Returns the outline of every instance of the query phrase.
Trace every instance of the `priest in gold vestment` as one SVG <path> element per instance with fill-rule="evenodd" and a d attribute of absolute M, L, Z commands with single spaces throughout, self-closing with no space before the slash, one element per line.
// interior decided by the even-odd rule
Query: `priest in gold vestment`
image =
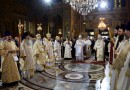
<path fill-rule="evenodd" d="M 121 71 L 121 70 L 124 66 L 124 64 L 127 58 L 127 56 L 130 51 L 130 43 L 128 41 L 125 43 L 125 47 L 124 47 L 116 58 L 112 66 L 112 69 L 116 71 L 115 77 L 116 75 L 115 79 L 114 83 L 115 81 L 114 89 L 117 90 L 120 88 L 117 88 L 117 80 L 119 79 L 119 75 Z M 126 35 L 129 37 L 130 39 L 130 36 Z M 127 31 L 127 30 L 126 29 L 126 31 Z M 126 34 L 127 34 L 127 33 L 126 32 Z"/>
<path fill-rule="evenodd" d="M 102 39 L 101 35 L 98 35 L 98 37 L 97 41 L 96 41 L 94 46 L 94 50 L 96 50 L 96 53 L 97 61 L 104 61 L 104 51 L 105 43 Z"/>
<path fill-rule="evenodd" d="M 45 47 L 46 52 L 47 51 L 48 58 L 48 62 L 54 62 L 55 61 L 54 54 L 54 46 L 52 41 L 51 40 L 51 35 L 52 34 L 48 33 L 46 35 L 47 39 L 46 37 L 44 41 Z"/>
<path fill-rule="evenodd" d="M 39 34 L 37 34 L 36 37 L 37 38 L 33 46 L 33 51 L 36 62 L 36 70 L 41 71 L 43 70 L 45 66 L 45 62 L 47 61 L 47 55 L 45 49 L 45 45 L 44 45 L 42 40 L 41 39 L 41 35 Z"/>
<path fill-rule="evenodd" d="M 119 77 L 117 83 L 117 90 L 128 90 L 130 86 L 130 52 L 129 50 L 126 58 L 126 59 L 124 63 L 124 65 L 121 69 L 120 74 L 119 72 Z M 129 42 L 127 44 L 130 46 L 130 22 L 129 22 L 126 27 L 126 31 L 125 32 L 127 37 L 128 35 L 129 38 Z"/>
<path fill-rule="evenodd" d="M 7 84 L 12 83 L 19 81 L 20 79 L 19 70 L 18 72 L 17 62 L 15 61 L 18 61 L 17 54 L 16 54 L 18 50 L 18 49 L 14 41 L 12 41 L 12 36 L 11 38 L 10 32 L 6 32 L 6 40 L 3 41 L 3 46 L 2 47 L 1 54 L 3 58 L 2 67 L 2 82 L 5 83 L 9 83 Z"/>

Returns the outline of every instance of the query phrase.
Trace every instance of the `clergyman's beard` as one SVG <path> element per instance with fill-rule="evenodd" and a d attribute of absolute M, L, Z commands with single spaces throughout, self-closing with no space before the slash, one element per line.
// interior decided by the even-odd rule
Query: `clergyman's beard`
<path fill-rule="evenodd" d="M 119 42 L 120 42 L 124 39 L 124 35 L 120 35 L 119 38 Z"/>
<path fill-rule="evenodd" d="M 115 36 L 116 37 L 119 35 L 116 33 Z"/>
<path fill-rule="evenodd" d="M 31 40 L 28 39 L 26 42 L 29 47 L 31 44 Z"/>
<path fill-rule="evenodd" d="M 126 34 L 124 37 L 125 39 L 129 39 L 129 38 Z"/>

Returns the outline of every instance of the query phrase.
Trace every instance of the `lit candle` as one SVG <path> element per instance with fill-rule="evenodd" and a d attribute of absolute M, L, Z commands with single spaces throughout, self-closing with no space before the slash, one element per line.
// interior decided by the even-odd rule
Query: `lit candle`
<path fill-rule="evenodd" d="M 49 32 L 49 24 L 48 26 L 48 34 Z"/>

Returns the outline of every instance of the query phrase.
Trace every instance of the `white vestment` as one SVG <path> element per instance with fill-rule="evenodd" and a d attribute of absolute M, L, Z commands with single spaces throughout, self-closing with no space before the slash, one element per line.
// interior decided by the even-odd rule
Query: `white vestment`
<path fill-rule="evenodd" d="M 54 51 L 53 53 L 54 49 L 53 42 L 52 41 L 45 38 L 44 42 L 45 46 L 45 50 L 47 51 L 48 58 L 48 62 L 54 62 L 55 58 L 54 57 Z"/>
<path fill-rule="evenodd" d="M 71 45 L 72 47 L 72 42 L 70 41 L 65 41 L 64 44 L 65 50 L 64 54 L 64 58 L 72 58 L 71 49 L 72 51 Z M 69 42 L 69 43 L 68 44 L 68 42 Z"/>
<path fill-rule="evenodd" d="M 76 56 L 76 60 L 84 60 L 83 50 L 84 44 L 85 43 L 81 40 L 77 40 L 75 46 L 76 51 L 75 56 Z"/>
<path fill-rule="evenodd" d="M 91 44 L 92 44 L 90 40 L 86 40 L 84 41 L 86 52 L 86 56 L 87 58 L 91 57 Z"/>
<path fill-rule="evenodd" d="M 121 41 L 121 42 L 118 47 L 116 51 L 116 54 L 119 55 L 119 54 L 125 46 L 128 41 L 129 40 L 125 40 Z"/>
<path fill-rule="evenodd" d="M 21 57 L 25 57 L 24 56 L 26 57 L 24 61 L 23 62 L 24 64 L 22 70 L 26 72 L 24 73 L 26 73 L 24 77 L 30 78 L 31 77 L 34 75 L 34 72 L 36 68 L 35 67 L 35 61 L 33 56 L 33 52 L 32 45 L 29 40 L 27 43 L 25 40 L 23 40 L 20 47 L 20 53 Z M 22 60 L 22 59 L 21 58 L 21 60 Z"/>
<path fill-rule="evenodd" d="M 96 51 L 97 62 L 98 61 L 103 61 L 104 59 L 104 50 L 105 44 L 103 40 L 97 40 L 94 46 L 94 48 Z"/>
<path fill-rule="evenodd" d="M 56 60 L 60 60 L 61 58 L 61 46 L 60 42 L 59 42 L 56 40 L 55 39 L 54 46 L 54 54 L 56 58 Z"/>

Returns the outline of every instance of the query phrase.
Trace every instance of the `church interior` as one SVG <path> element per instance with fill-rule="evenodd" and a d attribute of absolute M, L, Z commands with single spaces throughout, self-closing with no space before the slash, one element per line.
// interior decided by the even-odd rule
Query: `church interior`
<path fill-rule="evenodd" d="M 130 0 L 0 0 L 0 90 L 130 90 L 130 25 Z"/>

